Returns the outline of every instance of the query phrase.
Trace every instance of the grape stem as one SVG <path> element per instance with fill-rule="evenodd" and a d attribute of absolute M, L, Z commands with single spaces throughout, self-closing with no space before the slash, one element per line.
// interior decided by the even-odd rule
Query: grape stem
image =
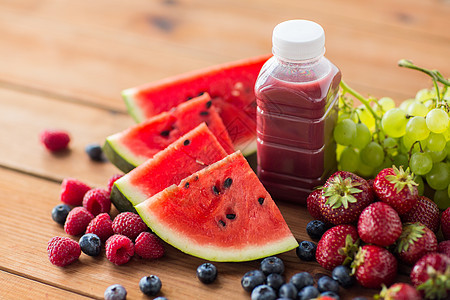
<path fill-rule="evenodd" d="M 361 102 L 370 112 L 376 120 L 381 120 L 380 116 L 376 113 L 370 105 L 369 101 L 360 94 L 354 90 L 349 86 L 342 80 L 341 79 L 340 86 L 345 94 L 347 92 L 348 92 Z"/>
<path fill-rule="evenodd" d="M 445 86 L 450 86 L 450 81 L 446 80 L 437 70 L 431 70 L 414 65 L 414 63 L 410 61 L 405 59 L 401 59 L 398 63 L 399 66 L 411 69 L 420 71 L 428 75 L 432 78 L 433 84 L 436 90 L 437 100 L 437 106 L 439 107 L 441 104 L 441 100 L 440 91 L 437 83 L 439 82 L 443 84 Z"/>

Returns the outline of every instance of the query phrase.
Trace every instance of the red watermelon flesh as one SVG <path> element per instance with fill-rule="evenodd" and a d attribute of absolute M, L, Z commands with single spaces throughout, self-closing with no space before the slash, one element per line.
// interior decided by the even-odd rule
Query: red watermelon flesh
<path fill-rule="evenodd" d="M 133 206 L 138 204 L 169 186 L 173 184 L 178 184 L 181 180 L 194 173 L 222 159 L 227 156 L 226 152 L 206 125 L 207 124 L 203 123 L 198 126 L 184 135 L 166 148 L 116 181 L 111 194 L 111 199 L 115 205 L 120 211 L 129 210 L 134 210 Z"/>
<path fill-rule="evenodd" d="M 141 122 L 148 118 L 167 110 L 203 92 L 209 93 L 222 118 L 227 129 L 233 129 L 233 134 L 229 133 L 236 149 L 244 150 L 248 153 L 254 152 L 256 148 L 253 142 L 256 138 L 256 100 L 254 92 L 254 86 L 261 67 L 270 56 L 265 55 L 227 63 L 178 75 L 125 90 L 122 94 L 127 105 L 129 112 L 137 122 Z"/>
<path fill-rule="evenodd" d="M 227 153 L 231 153 L 234 151 L 233 146 L 227 131 L 216 109 L 211 103 L 210 98 L 208 94 L 204 94 L 192 100 L 181 104 L 167 112 L 163 112 L 141 123 L 134 125 L 123 131 L 108 137 L 104 146 L 106 157 L 123 171 L 127 172 L 146 161 L 160 151 L 164 149 L 176 140 L 200 124 L 205 122 Z"/>
<path fill-rule="evenodd" d="M 241 153 L 238 151 L 211 165 L 197 172 L 181 181 L 179 185 L 173 185 L 169 187 L 136 206 L 136 210 L 149 227 L 164 240 L 175 247 L 186 253 L 212 261 L 248 261 L 287 251 L 296 248 L 298 244 L 275 203 Z"/>

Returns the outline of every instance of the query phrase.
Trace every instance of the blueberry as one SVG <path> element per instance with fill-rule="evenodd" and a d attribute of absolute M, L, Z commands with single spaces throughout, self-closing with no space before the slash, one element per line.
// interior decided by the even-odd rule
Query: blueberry
<path fill-rule="evenodd" d="M 285 269 L 283 261 L 279 258 L 274 256 L 270 257 L 268 257 L 262 260 L 260 266 L 260 268 L 266 276 L 267 274 L 274 273 L 283 274 Z"/>
<path fill-rule="evenodd" d="M 250 292 L 257 286 L 265 283 L 266 277 L 262 271 L 258 270 L 253 270 L 246 273 L 245 273 L 241 280 L 241 284 L 245 291 Z"/>
<path fill-rule="evenodd" d="M 302 241 L 297 248 L 296 251 L 297 256 L 302 260 L 307 261 L 311 261 L 315 260 L 316 249 L 317 247 L 315 243 L 308 241 Z"/>
<path fill-rule="evenodd" d="M 107 300 L 122 300 L 126 299 L 127 293 L 126 289 L 121 285 L 119 284 L 115 284 L 110 286 L 105 290 L 104 295 L 104 299 Z"/>
<path fill-rule="evenodd" d="M 101 250 L 101 241 L 99 237 L 95 234 L 89 233 L 82 236 L 79 241 L 79 244 L 81 248 L 82 252 L 90 256 L 97 256 L 100 254 Z"/>
<path fill-rule="evenodd" d="M 98 144 L 88 144 L 85 148 L 85 152 L 87 153 L 91 160 L 95 161 L 100 162 L 105 160 L 103 153 L 102 147 Z"/>
<path fill-rule="evenodd" d="M 327 296 L 333 298 L 337 300 L 340 300 L 340 298 L 338 294 L 332 291 L 327 291 L 320 294 L 321 298 L 323 296 Z"/>
<path fill-rule="evenodd" d="M 255 287 L 252 292 L 251 295 L 251 300 L 274 300 L 278 298 L 274 289 L 267 285 L 260 285 L 256 287 Z"/>
<path fill-rule="evenodd" d="M 303 288 L 298 294 L 298 299 L 301 300 L 308 300 L 317 298 L 319 295 L 320 294 L 318 290 L 315 286 L 310 285 Z"/>
<path fill-rule="evenodd" d="M 51 214 L 54 221 L 62 225 L 65 223 L 67 216 L 71 209 L 67 204 L 57 204 L 52 210 Z"/>
<path fill-rule="evenodd" d="M 284 277 L 280 274 L 274 273 L 272 273 L 268 275 L 266 279 L 266 283 L 275 290 L 278 291 L 281 286 L 285 283 Z"/>
<path fill-rule="evenodd" d="M 326 224 L 322 221 L 318 220 L 313 220 L 308 223 L 306 227 L 306 230 L 308 234 L 312 239 L 316 239 L 319 240 L 325 232 L 328 229 Z"/>
<path fill-rule="evenodd" d="M 160 296 L 153 299 L 154 300 L 169 300 L 165 297 Z"/>
<path fill-rule="evenodd" d="M 281 286 L 278 292 L 278 294 L 280 297 L 292 299 L 296 299 L 297 297 L 298 291 L 295 285 L 291 283 L 286 283 Z"/>
<path fill-rule="evenodd" d="M 217 276 L 217 269 L 213 264 L 209 263 L 204 263 L 197 268 L 197 276 L 200 281 L 206 284 L 208 284 L 214 282 Z"/>
<path fill-rule="evenodd" d="M 368 300 L 368 298 L 363 296 L 359 296 L 352 298 L 352 300 Z"/>
<path fill-rule="evenodd" d="M 317 287 L 318 289 L 321 293 L 329 291 L 336 293 L 336 294 L 339 293 L 339 283 L 335 280 L 330 277 L 325 275 L 320 278 L 319 279 L 317 282 Z"/>
<path fill-rule="evenodd" d="M 341 265 L 336 267 L 335 267 L 332 272 L 332 278 L 338 282 L 342 287 L 347 288 L 348 288 L 354 285 L 355 281 L 355 280 L 353 276 L 351 276 L 351 270 L 350 268 L 346 266 Z"/>
<path fill-rule="evenodd" d="M 139 283 L 139 287 L 142 293 L 149 296 L 153 296 L 159 293 L 161 289 L 162 285 L 161 281 L 159 277 L 155 275 L 151 275 L 149 276 L 145 276 L 140 279 Z"/>
<path fill-rule="evenodd" d="M 291 278 L 289 282 L 295 285 L 298 291 L 302 290 L 305 287 L 314 285 L 314 281 L 313 277 L 310 273 L 306 272 L 295 273 Z"/>

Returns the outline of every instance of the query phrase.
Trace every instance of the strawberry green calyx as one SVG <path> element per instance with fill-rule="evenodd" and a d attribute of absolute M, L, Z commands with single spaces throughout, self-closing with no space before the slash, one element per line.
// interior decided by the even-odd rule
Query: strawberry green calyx
<path fill-rule="evenodd" d="M 425 293 L 425 299 L 448 299 L 448 292 L 450 289 L 450 266 L 447 267 L 445 272 L 443 273 L 437 271 L 431 266 L 427 266 L 426 272 L 428 273 L 429 279 L 417 287 L 417 290 L 423 290 Z"/>
<path fill-rule="evenodd" d="M 347 209 L 350 203 L 354 203 L 358 200 L 352 195 L 363 191 L 361 189 L 356 188 L 363 183 L 353 181 L 352 178 L 348 177 L 344 179 L 339 175 L 332 180 L 328 186 L 324 188 L 324 196 L 328 198 L 325 204 L 331 206 L 334 210 L 342 206 Z"/>
<path fill-rule="evenodd" d="M 389 296 L 391 295 L 394 295 L 401 291 L 401 286 L 399 285 L 391 287 L 390 286 L 389 290 L 385 284 L 382 284 L 382 288 L 379 294 L 374 295 L 373 299 L 379 300 L 377 299 L 389 300 L 393 298 Z"/>
<path fill-rule="evenodd" d="M 418 185 L 414 180 L 414 174 L 410 172 L 408 167 L 405 171 L 402 167 L 401 165 L 398 169 L 395 165 L 391 168 L 393 168 L 394 172 L 395 175 L 390 175 L 386 176 L 386 180 L 387 180 L 393 184 L 398 193 L 402 191 L 405 186 L 408 187 L 409 191 L 413 193 L 414 186 L 418 186 Z"/>
<path fill-rule="evenodd" d="M 353 260 L 355 256 L 355 254 L 358 250 L 359 246 L 359 239 L 355 240 L 354 242 L 352 237 L 349 233 L 346 237 L 345 242 L 345 246 L 337 250 L 340 255 L 346 256 L 342 264 L 343 265 L 349 265 Z"/>
<path fill-rule="evenodd" d="M 356 271 L 357 268 L 364 263 L 365 253 L 366 255 L 367 250 L 363 249 L 361 248 L 363 247 L 359 247 L 359 249 L 355 256 L 353 261 L 350 266 L 352 269 L 351 275 L 355 275 Z"/>
<path fill-rule="evenodd" d="M 403 226 L 402 232 L 398 239 L 398 242 L 396 247 L 396 251 L 399 253 L 403 251 L 407 251 L 410 245 L 414 244 L 415 242 L 421 238 L 422 238 L 425 233 L 425 226 L 419 223 L 405 223 Z"/>

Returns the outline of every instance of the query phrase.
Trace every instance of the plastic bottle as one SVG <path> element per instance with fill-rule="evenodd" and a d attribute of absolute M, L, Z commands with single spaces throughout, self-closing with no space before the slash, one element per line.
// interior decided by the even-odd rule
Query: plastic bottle
<path fill-rule="evenodd" d="M 339 69 L 324 57 L 325 49 L 325 36 L 323 28 L 315 22 L 304 20 L 291 20 L 278 24 L 274 29 L 272 39 L 273 46 L 272 51 L 273 55 L 262 68 L 256 82 L 255 89 L 257 101 L 257 150 L 258 176 L 274 199 L 286 200 L 304 204 L 308 195 L 316 187 L 322 184 L 336 169 L 336 147 L 332 133 L 337 118 L 338 92 L 341 75 Z"/>

